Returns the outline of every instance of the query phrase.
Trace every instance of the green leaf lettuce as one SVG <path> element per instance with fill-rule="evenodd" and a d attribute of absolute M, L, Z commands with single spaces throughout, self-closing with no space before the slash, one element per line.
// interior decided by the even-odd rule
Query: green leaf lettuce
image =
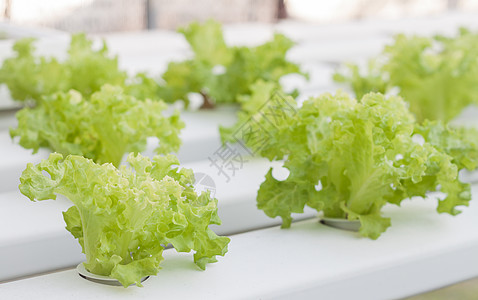
<path fill-rule="evenodd" d="M 179 163 L 175 155 L 156 156 L 151 160 L 143 156 L 130 154 L 127 159 L 132 168 L 122 166 L 118 169 L 109 163 L 101 165 L 83 157 L 71 155 L 64 158 L 61 154 L 54 153 L 37 165 L 28 164 L 20 179 L 20 191 L 33 201 L 40 200 L 55 199 L 57 194 L 66 196 L 74 205 L 63 214 L 66 223 L 66 227 L 79 242 L 86 256 L 85 268 L 90 272 L 118 279 L 126 287 L 134 283 L 141 287 L 141 277 L 156 275 L 163 259 L 162 253 L 166 245 L 171 244 L 178 252 L 189 252 L 194 249 L 194 260 L 200 269 L 205 269 L 206 263 L 215 262 L 217 255 L 225 255 L 230 238 L 217 236 L 208 226 L 212 224 L 221 224 L 217 212 L 217 200 L 210 197 L 209 193 L 196 194 L 193 187 L 194 176 L 191 170 L 178 168 Z"/>
<path fill-rule="evenodd" d="M 65 155 L 71 154 L 84 156 L 100 163 L 111 162 L 115 167 L 119 165 L 125 153 L 132 152 L 139 152 L 145 149 L 148 137 L 158 137 L 159 145 L 156 151 L 163 154 L 178 150 L 180 145 L 179 132 L 184 126 L 177 112 L 168 117 L 163 116 L 166 104 L 161 101 L 153 101 L 148 99 L 141 101 L 132 96 L 125 94 L 121 87 L 106 85 L 86 99 L 78 91 L 61 92 L 43 97 L 42 103 L 34 108 L 25 107 L 17 113 L 18 127 L 10 130 L 11 137 L 19 137 L 20 145 L 35 152 L 42 146 Z"/>
<path fill-rule="evenodd" d="M 289 112 L 274 126 L 266 128 L 271 137 L 268 145 L 259 151 L 260 155 L 273 159 L 285 159 L 284 165 L 290 172 L 288 178 L 282 181 L 276 180 L 269 171 L 259 191 L 257 199 L 258 207 L 271 217 L 280 216 L 283 220 L 283 227 L 289 227 L 291 223 L 291 213 L 300 213 L 306 205 L 323 212 L 326 217 L 343 218 L 351 220 L 357 219 L 361 222 L 360 234 L 373 239 L 378 238 L 391 224 L 390 219 L 382 216 L 381 210 L 388 202 L 399 205 L 402 200 L 416 196 L 425 197 L 428 192 L 440 191 L 445 195 L 438 203 L 438 211 L 454 215 L 460 212 L 455 207 L 466 206 L 471 198 L 469 185 L 460 182 L 458 178 L 458 170 L 470 162 L 463 159 L 458 161 L 444 151 L 445 145 L 438 141 L 433 143 L 416 141 L 418 132 L 425 133 L 423 129 L 417 129 L 415 121 L 401 98 L 393 96 L 389 97 L 372 93 L 365 95 L 359 102 L 350 98 L 344 92 L 336 95 L 324 94 L 316 98 L 309 99 L 295 112 Z M 457 135 L 455 140 L 466 147 L 466 143 Z M 444 132 L 438 132 L 438 136 L 443 136 Z"/>
<path fill-rule="evenodd" d="M 350 85 L 358 99 L 368 92 L 378 92 L 385 93 L 396 89 L 400 95 L 409 103 L 411 111 L 420 123 L 427 119 L 431 121 L 438 120 L 448 122 L 458 116 L 465 107 L 478 103 L 478 50 L 476 46 L 478 42 L 478 35 L 462 28 L 457 36 L 452 38 L 438 36 L 431 38 L 419 36 L 408 36 L 401 34 L 397 35 L 393 44 L 386 46 L 381 55 L 370 60 L 367 68 L 362 69 L 353 64 L 349 64 L 344 72 L 335 74 L 334 79 L 339 82 L 344 82 Z"/>
<path fill-rule="evenodd" d="M 99 90 L 105 84 L 115 85 L 123 87 L 127 93 L 141 99 L 148 98 L 158 100 L 158 82 L 141 73 L 129 79 L 126 72 L 120 69 L 118 63 L 118 58 L 109 54 L 105 41 L 98 50 L 93 45 L 93 41 L 88 39 L 85 34 L 74 34 L 71 38 L 71 42 L 65 60 L 60 61 L 55 58 L 35 55 L 34 39 L 30 38 L 17 41 L 13 47 L 15 56 L 5 59 L 0 69 L 0 83 L 5 83 L 8 87 L 13 99 L 20 101 L 32 101 L 35 105 L 42 101 L 42 97 L 59 92 L 66 92 L 73 89 L 81 93 L 84 97 L 88 97 Z"/>
<path fill-rule="evenodd" d="M 204 99 L 203 108 L 210 108 L 217 104 L 243 102 L 238 99 L 252 94 L 251 86 L 260 80 L 272 82 L 278 86 L 281 76 L 293 73 L 304 75 L 297 64 L 290 62 L 286 59 L 287 52 L 295 44 L 282 34 L 275 34 L 272 40 L 255 47 L 239 47 L 229 46 L 225 43 L 220 23 L 210 20 L 202 24 L 194 22 L 179 31 L 183 34 L 193 50 L 193 58 L 180 62 L 171 62 L 162 77 L 164 83 L 160 85 L 159 94 L 161 98 L 168 102 L 183 100 L 188 106 L 189 100 L 188 93 L 200 93 Z"/>

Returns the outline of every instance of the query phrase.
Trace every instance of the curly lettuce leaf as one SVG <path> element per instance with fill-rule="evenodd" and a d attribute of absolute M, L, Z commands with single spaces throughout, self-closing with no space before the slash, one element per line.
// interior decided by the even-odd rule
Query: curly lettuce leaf
<path fill-rule="evenodd" d="M 277 181 L 272 175 L 272 169 L 270 169 L 265 178 L 266 178 L 260 188 L 262 192 L 259 193 L 257 199 L 257 207 L 265 212 L 267 216 L 274 218 L 278 216 L 282 218 L 283 222 L 281 228 L 289 228 L 292 222 L 291 213 L 303 213 L 305 206 L 310 198 L 313 198 L 317 192 L 313 189 L 313 185 L 308 184 L 307 179 L 301 179 L 306 181 L 302 182 L 291 179 L 288 179 L 284 181 Z"/>
<path fill-rule="evenodd" d="M 239 98 L 252 93 L 251 86 L 259 80 L 268 81 L 280 86 L 279 79 L 283 76 L 289 74 L 297 73 L 307 77 L 306 74 L 302 73 L 298 65 L 288 61 L 286 58 L 286 54 L 294 44 L 292 41 L 282 34 L 275 34 L 272 40 L 256 47 L 237 47 L 233 48 L 234 55 L 230 64 L 225 68 L 225 72 L 218 76 L 213 86 L 208 87 L 208 92 L 210 96 L 217 103 L 227 103 L 238 102 L 242 104 Z"/>
<path fill-rule="evenodd" d="M 238 102 L 242 104 L 242 109 L 237 113 L 238 121 L 233 125 L 227 128 L 221 125 L 219 129 L 221 138 L 223 142 L 230 141 L 228 142 L 234 141 L 233 134 L 239 130 L 244 123 L 248 122 L 251 117 L 258 112 L 265 105 L 267 105 L 267 101 L 271 99 L 278 89 L 277 85 L 272 82 L 268 82 L 261 80 L 259 80 L 250 86 L 251 94 L 249 95 L 242 95 L 238 98 Z"/>
<path fill-rule="evenodd" d="M 238 112 L 238 121 L 232 126 L 227 128 L 220 125 L 220 133 L 222 142 L 240 142 L 247 145 L 251 152 L 259 154 L 270 159 L 281 159 L 285 154 L 285 149 L 295 149 L 296 145 L 300 144 L 301 135 L 287 135 L 287 139 L 283 136 L 287 134 L 292 119 L 290 116 L 296 114 L 297 108 L 297 104 L 293 97 L 289 96 L 281 91 L 280 87 L 276 83 L 259 80 L 251 86 L 252 94 L 240 97 L 239 100 L 243 105 L 243 109 Z M 281 131 L 281 138 L 276 138 L 279 136 L 276 131 Z"/>
<path fill-rule="evenodd" d="M 169 103 L 173 103 L 179 100 L 183 101 L 188 107 L 189 103 L 189 93 L 202 93 L 205 88 L 207 82 L 211 81 L 213 77 L 211 66 L 194 60 L 187 60 L 182 62 L 170 62 L 166 71 L 162 76 L 162 79 L 165 83 L 158 88 L 158 94 L 160 98 Z"/>
<path fill-rule="evenodd" d="M 463 169 L 474 170 L 478 167 L 478 130 L 473 128 L 467 128 L 461 127 L 457 128 L 453 128 L 438 121 L 426 121 L 415 129 L 415 133 L 419 134 L 428 142 L 438 149 L 445 152 L 453 158 L 453 163 L 456 164 L 459 170 Z"/>
<path fill-rule="evenodd" d="M 194 56 L 190 59 L 180 62 L 171 62 L 162 78 L 163 82 L 159 90 L 159 95 L 167 102 L 182 100 L 188 106 L 190 93 L 200 93 L 204 99 L 203 108 L 210 108 L 217 104 L 242 102 L 238 99 L 252 94 L 251 85 L 260 80 L 272 82 L 279 86 L 279 80 L 282 76 L 293 73 L 298 73 L 305 76 L 300 70 L 299 66 L 286 60 L 286 53 L 295 44 L 282 34 L 275 34 L 272 40 L 256 47 L 235 47 L 227 46 L 224 40 L 220 23 L 210 20 L 202 24 L 194 23 L 179 31 L 183 34 L 193 50 Z"/>
<path fill-rule="evenodd" d="M 26 38 L 18 41 L 14 44 L 13 49 L 16 54 L 15 57 L 5 59 L 0 70 L 0 83 L 5 83 L 9 88 L 12 98 L 16 100 L 22 101 L 34 99 L 40 99 L 42 95 L 49 94 L 58 91 L 66 91 L 69 87 L 69 82 L 65 80 L 69 74 L 63 67 L 61 63 L 54 58 L 48 59 L 44 57 L 39 58 L 34 56 L 33 38 Z"/>
<path fill-rule="evenodd" d="M 64 158 L 60 153 L 52 153 L 49 158 L 36 165 L 28 164 L 20 179 L 20 191 L 33 201 L 55 199 L 57 194 L 65 196 L 75 205 L 63 213 L 67 229 L 79 241 L 86 256 L 85 268 L 92 273 L 117 278 L 125 288 L 134 283 L 141 287 L 141 277 L 156 275 L 163 259 L 162 253 L 166 245 L 171 244 L 180 252 L 189 252 L 194 249 L 194 260 L 199 268 L 205 269 L 206 263 L 216 262 L 216 255 L 225 256 L 230 238 L 218 236 L 207 226 L 221 223 L 217 213 L 217 199 L 212 199 L 209 193 L 196 194 L 193 187 L 194 177 L 192 170 L 178 168 L 179 163 L 175 155 L 156 156 L 151 160 L 144 156 L 130 154 L 127 159 L 132 168 L 122 166 L 118 169 L 110 164 L 96 164 L 92 160 L 79 156 L 70 155 Z"/>
<path fill-rule="evenodd" d="M 58 92 L 65 92 L 74 89 L 81 93 L 85 98 L 100 90 L 104 84 L 118 85 L 123 87 L 128 93 L 131 89 L 131 95 L 143 99 L 148 98 L 157 100 L 158 96 L 158 83 L 144 74 L 139 74 L 131 80 L 127 76 L 126 72 L 120 69 L 118 63 L 118 58 L 109 54 L 105 41 L 100 48 L 95 51 L 92 40 L 87 39 L 86 34 L 74 34 L 72 36 L 67 58 L 61 62 L 54 58 L 36 56 L 34 52 L 34 39 L 23 39 L 16 42 L 13 47 L 16 56 L 4 60 L 0 72 L 0 83 L 6 83 L 14 100 L 22 101 L 32 101 L 36 104 L 42 101 L 42 97 Z"/>
<path fill-rule="evenodd" d="M 145 73 L 139 73 L 135 75 L 135 76 L 128 80 L 126 86 L 124 87 L 125 93 L 134 97 L 138 99 L 148 99 L 157 100 L 159 91 L 159 86 L 156 80 L 150 77 Z"/>
<path fill-rule="evenodd" d="M 68 73 L 69 86 L 68 90 L 73 89 L 78 90 L 83 96 L 88 96 L 98 91 L 104 84 L 119 85 L 123 85 L 127 77 L 126 72 L 119 69 L 117 57 L 109 57 L 107 45 L 104 41 L 101 48 L 97 50 L 93 50 L 93 42 L 87 38 L 85 34 L 77 34 L 72 36 L 70 47 L 68 51 L 68 59 L 64 62 L 64 66 Z"/>
<path fill-rule="evenodd" d="M 88 99 L 84 98 L 79 92 L 72 90 L 67 93 L 60 92 L 43 98 L 41 105 L 33 108 L 24 108 L 17 113 L 18 127 L 10 130 L 12 138 L 18 137 L 20 145 L 35 152 L 40 148 L 44 147 L 65 155 L 71 154 L 84 156 L 100 163 L 111 162 L 115 167 L 119 165 L 125 153 L 144 151 L 148 137 L 158 137 L 159 143 L 156 153 L 168 153 L 178 150 L 180 145 L 179 132 L 184 126 L 177 112 L 169 117 L 162 116 L 167 107 L 165 103 L 148 99 L 141 101 L 124 93 L 121 87 L 106 85 Z"/>
<path fill-rule="evenodd" d="M 381 55 L 369 61 L 368 68 L 361 70 L 357 65 L 349 64 L 348 69 L 343 74 L 338 73 L 334 75 L 335 81 L 349 83 L 358 98 L 370 91 L 389 92 L 393 89 L 398 89 L 399 93 L 410 105 L 410 109 L 420 123 L 427 119 L 448 122 L 460 114 L 463 109 L 469 105 L 478 103 L 478 50 L 476 46 L 478 42 L 478 35 L 462 28 L 457 36 L 453 38 L 439 36 L 431 38 L 418 36 L 397 35 L 393 44 L 386 46 Z"/>
<path fill-rule="evenodd" d="M 378 238 L 391 224 L 391 219 L 382 216 L 381 210 L 387 203 L 398 204 L 404 199 L 416 196 L 425 197 L 428 192 L 440 191 L 446 195 L 439 202 L 437 210 L 454 215 L 458 213 L 457 206 L 466 206 L 471 198 L 469 185 L 458 181 L 458 167 L 454 162 L 454 158 L 448 155 L 444 149 L 427 142 L 421 144 L 414 139 L 417 124 L 401 98 L 371 93 L 364 96 L 360 102 L 350 98 L 344 92 L 336 95 L 324 94 L 306 101 L 296 114 L 286 114 L 280 125 L 269 128 L 273 147 L 281 149 L 280 155 L 270 156 L 266 146 L 260 154 L 273 159 L 285 158 L 284 167 L 290 171 L 289 177 L 283 181 L 278 181 L 268 174 L 258 193 L 258 207 L 264 210 L 267 215 L 272 217 L 279 216 L 283 218 L 283 227 L 290 227 L 291 213 L 302 211 L 304 204 L 323 212 L 326 217 L 344 218 L 351 220 L 357 219 L 361 222 L 360 235 L 374 239 Z M 281 196 L 279 200 L 272 196 L 277 190 Z"/>
<path fill-rule="evenodd" d="M 345 64 L 345 67 L 342 73 L 336 72 L 332 75 L 335 82 L 349 84 L 357 99 L 361 99 L 366 94 L 370 92 L 375 92 L 385 94 L 389 89 L 388 84 L 389 84 L 379 66 L 377 59 L 370 59 L 367 64 L 367 72 L 363 72 L 358 65 L 350 63 Z"/>
<path fill-rule="evenodd" d="M 211 19 L 203 23 L 193 22 L 184 28 L 180 28 L 178 31 L 183 34 L 187 41 L 190 45 L 195 55 L 195 59 L 205 62 L 210 65 L 226 65 L 230 62 L 232 54 L 224 40 L 221 24 Z"/>

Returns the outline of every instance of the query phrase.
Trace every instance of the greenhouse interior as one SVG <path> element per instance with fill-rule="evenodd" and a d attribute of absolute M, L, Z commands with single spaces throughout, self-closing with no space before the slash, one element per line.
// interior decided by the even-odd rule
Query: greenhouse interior
<path fill-rule="evenodd" d="M 62 0 L 0 0 L 0 259 L 0 299 L 333 299 L 402 299 L 411 300 L 478 299 L 478 53 L 478 0 L 223 0 Z"/>

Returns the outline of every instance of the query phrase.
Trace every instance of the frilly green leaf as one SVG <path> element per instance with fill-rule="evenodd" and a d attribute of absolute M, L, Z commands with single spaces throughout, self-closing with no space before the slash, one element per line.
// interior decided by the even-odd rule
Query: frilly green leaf
<path fill-rule="evenodd" d="M 266 81 L 280 88 L 279 79 L 285 75 L 295 73 L 299 74 L 307 78 L 307 74 L 303 73 L 298 65 L 287 60 L 286 53 L 295 44 L 290 39 L 281 34 L 276 33 L 270 41 L 255 47 L 235 47 L 226 45 L 220 23 L 210 20 L 201 24 L 196 22 L 192 23 L 188 26 L 178 31 L 183 34 L 190 45 L 194 54 L 192 58 L 181 62 L 171 62 L 162 77 L 163 81 L 160 85 L 159 92 L 160 97 L 168 102 L 183 101 L 189 106 L 189 93 L 199 93 L 204 99 L 203 108 L 210 108 L 216 104 L 231 103 L 239 103 L 243 106 L 250 95 L 254 93 L 254 84 L 259 81 Z"/>
<path fill-rule="evenodd" d="M 344 69 L 334 75 L 334 81 L 349 84 L 358 99 L 370 92 L 392 93 L 398 92 L 410 106 L 410 110 L 420 123 L 427 119 L 432 121 L 438 120 L 446 123 L 458 116 L 464 108 L 472 104 L 478 104 L 478 51 L 476 45 L 478 41 L 478 35 L 462 28 L 456 37 L 446 37 L 442 36 L 432 37 L 397 35 L 393 43 L 386 46 L 379 56 L 370 60 L 364 69 L 354 64 L 346 64 Z"/>
<path fill-rule="evenodd" d="M 36 105 L 42 101 L 42 97 L 59 92 L 67 92 L 72 89 L 78 91 L 82 96 L 87 98 L 99 90 L 105 84 L 121 86 L 129 94 L 142 100 L 148 98 L 158 101 L 158 83 L 152 78 L 143 73 L 137 75 L 130 79 L 125 71 L 119 68 L 117 57 L 109 54 L 105 41 L 99 48 L 94 46 L 92 41 L 83 33 L 71 35 L 71 42 L 65 60 L 60 61 L 55 58 L 35 55 L 34 39 L 30 38 L 18 40 L 13 47 L 16 56 L 5 59 L 0 69 L 0 83 L 5 83 L 8 87 L 13 99 L 20 101 L 31 101 Z"/>
<path fill-rule="evenodd" d="M 285 181 L 277 181 L 269 171 L 258 193 L 258 207 L 271 217 L 282 216 L 284 227 L 289 227 L 292 220 L 290 216 L 292 212 L 301 212 L 306 205 L 323 212 L 326 217 L 357 219 L 361 222 L 360 234 L 375 240 L 391 225 L 391 219 L 381 216 L 381 210 L 388 203 L 399 205 L 402 200 L 416 196 L 425 197 L 429 192 L 440 191 L 446 195 L 439 202 L 437 210 L 454 215 L 458 213 L 457 207 L 467 205 L 471 198 L 469 185 L 458 181 L 458 169 L 471 161 L 464 158 L 470 153 L 474 153 L 474 145 L 467 141 L 464 135 L 433 124 L 417 125 L 406 104 L 400 97 L 371 93 L 367 94 L 358 102 L 342 92 L 336 95 L 326 94 L 308 100 L 294 113 L 284 114 L 279 126 L 269 127 L 270 145 L 263 148 L 259 153 L 271 159 L 285 159 L 284 165 L 291 173 Z M 457 151 L 464 150 L 463 157 L 447 155 L 455 146 Z M 424 134 L 429 142 L 420 143 L 414 136 L 419 133 Z M 267 147 L 281 149 L 282 153 L 270 156 Z"/>
<path fill-rule="evenodd" d="M 165 157 L 157 156 L 152 160 L 132 153 L 127 157 L 132 169 L 124 166 L 118 169 L 111 164 L 97 164 L 91 160 L 80 156 L 70 155 L 64 158 L 61 154 L 55 153 L 37 165 L 29 164 L 20 179 L 20 191 L 33 201 L 53 199 L 59 194 L 66 196 L 74 205 L 63 214 L 68 230 L 80 243 L 87 259 L 85 266 L 89 272 L 118 279 L 126 287 L 134 283 L 140 286 L 141 277 L 154 275 L 158 272 L 163 250 L 166 245 L 171 244 L 180 252 L 195 251 L 194 260 L 199 268 L 204 269 L 207 262 L 215 262 L 217 255 L 225 255 L 230 238 L 218 236 L 207 226 L 220 223 L 217 213 L 217 200 L 210 197 L 209 193 L 196 194 L 193 187 L 194 177 L 191 170 L 179 169 L 178 159 L 171 154 Z"/>
<path fill-rule="evenodd" d="M 145 150 L 148 137 L 157 137 L 160 143 L 155 152 L 162 154 L 178 150 L 181 143 L 179 133 L 184 126 L 177 112 L 168 117 L 163 116 L 164 111 L 167 107 L 163 101 L 153 101 L 148 99 L 141 101 L 129 95 L 125 94 L 121 87 L 106 85 L 88 98 L 84 98 L 79 92 L 72 90 L 67 93 L 60 92 L 43 98 L 41 105 L 33 108 L 24 108 L 17 113 L 18 127 L 10 130 L 11 137 L 19 137 L 20 145 L 35 152 L 40 148 L 45 147 L 64 155 L 81 155 L 100 163 L 110 162 L 118 166 L 126 152 L 139 152 Z"/>

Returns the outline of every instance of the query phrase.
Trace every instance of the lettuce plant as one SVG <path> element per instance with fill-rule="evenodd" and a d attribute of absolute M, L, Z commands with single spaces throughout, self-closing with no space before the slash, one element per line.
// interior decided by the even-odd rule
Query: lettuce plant
<path fill-rule="evenodd" d="M 189 252 L 194 249 L 194 261 L 199 268 L 204 269 L 207 263 L 217 262 L 216 255 L 225 256 L 230 238 L 217 236 L 208 226 L 221 223 L 217 213 L 217 199 L 212 199 L 209 193 L 196 194 L 193 187 L 194 177 L 192 170 L 178 168 L 179 163 L 175 155 L 156 156 L 151 160 L 144 156 L 130 154 L 127 159 L 132 168 L 122 166 L 118 169 L 109 163 L 101 165 L 83 157 L 71 155 L 64 158 L 61 154 L 54 153 L 37 165 L 28 164 L 20 179 L 20 191 L 33 201 L 39 200 L 56 199 L 57 194 L 66 196 L 74 205 L 63 214 L 67 229 L 79 242 L 86 257 L 85 267 L 89 272 L 117 279 L 125 288 L 134 283 L 141 287 L 141 278 L 150 275 L 156 275 L 163 259 L 162 252 L 169 243 L 179 252 Z"/>
<path fill-rule="evenodd" d="M 252 94 L 251 86 L 259 80 L 277 83 L 282 76 L 293 73 L 298 73 L 304 75 L 300 70 L 299 66 L 286 60 L 286 53 L 295 44 L 282 34 L 275 34 L 272 40 L 256 47 L 233 47 L 226 45 L 222 32 L 221 24 L 209 19 L 205 24 L 193 23 L 186 28 L 180 30 L 190 45 L 194 55 L 191 59 L 180 62 L 171 62 L 162 77 L 164 82 L 159 89 L 160 98 L 168 102 L 183 100 L 188 106 L 190 93 L 200 93 L 204 98 L 203 108 L 212 108 L 215 104 L 232 103 L 241 103 L 240 98 Z"/>
<path fill-rule="evenodd" d="M 179 133 L 184 124 L 179 118 L 178 111 L 168 117 L 162 115 L 167 106 L 163 101 L 155 101 L 148 99 L 141 101 L 132 96 L 125 94 L 121 87 L 106 85 L 97 92 L 87 97 L 74 90 L 67 92 L 60 92 L 42 97 L 41 104 L 33 108 L 25 107 L 17 113 L 18 127 L 10 130 L 10 134 L 14 138 L 18 137 L 20 145 L 36 153 L 41 146 L 64 155 L 73 154 L 90 158 L 99 163 L 109 162 L 116 166 L 120 164 L 125 153 L 132 152 L 139 152 L 145 149 L 148 137 L 158 137 L 159 143 L 156 153 L 168 153 L 178 150 L 181 143 Z"/>
<path fill-rule="evenodd" d="M 101 48 L 96 51 L 93 47 L 93 42 L 87 38 L 85 34 L 76 34 L 71 36 L 71 42 L 65 61 L 60 61 L 53 57 L 36 56 L 34 49 L 34 39 L 30 38 L 19 40 L 12 46 L 16 56 L 5 59 L 0 70 L 0 83 L 6 83 L 14 100 L 22 101 L 30 101 L 36 104 L 41 101 L 42 97 L 61 91 L 66 92 L 72 89 L 76 90 L 86 97 L 98 91 L 105 84 L 118 85 L 123 87 L 127 93 L 141 99 L 149 98 L 157 100 L 157 83 L 152 79 L 141 73 L 132 78 L 128 78 L 126 72 L 119 69 L 117 57 L 109 55 L 107 46 L 104 41 Z"/>
<path fill-rule="evenodd" d="M 270 217 L 281 217 L 285 228 L 291 225 L 291 213 L 301 213 L 306 205 L 322 212 L 325 217 L 341 218 L 361 221 L 360 235 L 374 239 L 378 238 L 391 224 L 391 220 L 380 213 L 387 203 L 399 205 L 403 199 L 426 196 L 428 192 L 440 191 L 443 196 L 439 200 L 437 210 L 441 213 L 458 214 L 457 206 L 466 206 L 471 198 L 470 186 L 459 181 L 457 172 L 464 167 L 473 168 L 477 162 L 477 148 L 458 133 L 438 123 L 429 123 L 419 128 L 401 97 L 386 97 L 381 94 L 367 93 L 359 102 L 342 93 L 335 95 L 325 94 L 305 101 L 303 106 L 294 110 L 284 110 L 277 106 L 282 116 L 273 124 L 263 122 L 262 130 L 267 130 L 270 137 L 266 145 L 258 153 L 270 159 L 284 160 L 284 167 L 291 171 L 287 179 L 281 181 L 274 178 L 270 169 L 258 192 L 257 205 Z M 450 149 L 462 149 L 463 153 L 454 157 L 447 154 Z M 295 102 L 290 98 L 289 106 Z"/>
<path fill-rule="evenodd" d="M 460 114 L 463 109 L 469 105 L 478 103 L 478 50 L 476 46 L 478 42 L 478 34 L 472 33 L 465 29 L 461 29 L 458 36 L 453 38 L 438 36 L 432 38 L 417 36 L 406 36 L 402 34 L 395 37 L 395 42 L 391 45 L 386 46 L 383 52 L 380 56 L 369 61 L 368 68 L 362 69 L 353 64 L 349 64 L 345 71 L 334 75 L 335 81 L 349 83 L 359 100 L 367 92 L 377 92 L 386 93 L 395 89 L 409 104 L 411 112 L 416 116 L 418 122 L 422 122 L 426 119 L 448 122 Z"/>

